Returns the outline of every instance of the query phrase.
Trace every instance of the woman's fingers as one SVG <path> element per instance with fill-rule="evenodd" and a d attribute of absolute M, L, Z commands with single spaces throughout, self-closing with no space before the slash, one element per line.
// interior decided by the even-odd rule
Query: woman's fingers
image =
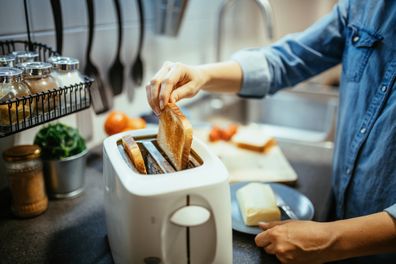
<path fill-rule="evenodd" d="M 259 226 L 262 230 L 266 230 L 278 225 L 281 225 L 289 222 L 293 220 L 282 220 L 284 221 L 279 221 L 263 222 L 259 222 Z"/>
<path fill-rule="evenodd" d="M 169 72 L 171 63 L 169 62 L 165 62 L 161 69 L 156 73 L 150 82 L 146 87 L 146 91 L 149 105 L 153 110 L 155 114 L 159 115 L 161 111 L 159 105 L 159 98 L 160 86 L 162 82 L 162 81 L 168 72 Z"/>
<path fill-rule="evenodd" d="M 169 67 L 169 70 L 162 81 L 160 86 L 159 97 L 159 102 L 160 110 L 163 110 L 163 107 L 169 102 L 170 96 L 172 92 L 175 88 L 178 83 L 182 78 L 182 76 L 184 73 L 181 65 L 176 63 Z"/>
<path fill-rule="evenodd" d="M 190 98 L 197 94 L 198 90 L 199 91 L 196 87 L 192 82 L 190 82 L 182 86 L 178 87 L 178 89 L 173 90 L 170 96 L 170 101 L 171 103 L 175 103 L 180 100 L 184 98 Z"/>
<path fill-rule="evenodd" d="M 158 116 L 168 102 L 174 103 L 184 98 L 194 97 L 203 85 L 203 80 L 201 71 L 197 68 L 179 63 L 174 63 L 166 62 L 153 78 L 150 83 L 146 88 L 147 96 L 150 106 Z"/>
<path fill-rule="evenodd" d="M 257 247 L 264 247 L 268 246 L 271 242 L 271 239 L 269 235 L 268 236 L 268 231 L 263 231 L 255 237 L 255 242 Z"/>
<path fill-rule="evenodd" d="M 276 250 L 274 246 L 275 245 L 271 243 L 269 244 L 268 245 L 264 247 L 265 252 L 268 254 L 272 254 L 272 255 L 276 254 Z"/>

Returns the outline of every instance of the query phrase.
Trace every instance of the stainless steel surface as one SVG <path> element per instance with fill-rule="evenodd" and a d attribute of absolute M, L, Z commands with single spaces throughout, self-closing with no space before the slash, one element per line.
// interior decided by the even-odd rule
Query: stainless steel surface
<path fill-rule="evenodd" d="M 264 99 L 260 100 L 253 100 L 241 99 L 234 95 L 205 95 L 200 99 L 186 106 L 188 117 L 195 126 L 208 122 L 218 124 L 229 122 L 237 122 L 243 124 L 256 123 L 265 125 L 269 132 L 279 139 L 310 144 L 320 144 L 325 147 L 331 147 L 334 141 L 338 106 L 338 92 L 332 88 L 312 83 L 306 83 L 296 88 L 279 92 L 272 96 L 268 96 Z"/>
<path fill-rule="evenodd" d="M 297 141 L 315 143 L 322 143 L 330 145 L 334 142 L 338 107 L 338 92 L 332 88 L 312 83 L 308 83 L 286 91 L 279 92 L 272 96 L 268 96 L 265 100 L 255 101 L 251 101 L 249 108 L 249 121 L 252 122 L 267 124 L 273 128 L 274 134 L 278 134 L 279 138 L 289 139 Z"/>
<path fill-rule="evenodd" d="M 160 152 L 154 145 L 151 141 L 145 140 L 147 141 L 141 141 L 140 143 L 144 146 L 156 163 L 164 173 L 170 173 L 175 171 L 175 170 L 171 164 L 164 158 Z"/>
<path fill-rule="evenodd" d="M 255 0 L 260 9 L 261 13 L 263 14 L 265 25 L 267 29 L 267 33 L 270 40 L 271 39 L 273 38 L 273 21 L 272 8 L 269 1 L 267 0 Z"/>
<path fill-rule="evenodd" d="M 283 199 L 280 195 L 276 195 L 276 200 L 277 206 L 281 208 L 286 214 L 289 218 L 293 220 L 297 220 L 298 218 L 294 212 L 290 207 Z"/>
<path fill-rule="evenodd" d="M 74 197 L 80 194 L 84 189 L 86 161 L 88 150 L 86 150 L 81 153 L 67 158 L 62 160 L 43 160 L 44 170 L 44 175 L 46 184 L 47 192 L 50 197 L 57 198 L 69 198 Z"/>
<path fill-rule="evenodd" d="M 215 39 L 216 39 L 216 60 L 219 61 L 221 60 L 221 45 L 223 29 L 224 24 L 223 23 L 224 18 L 227 10 L 232 4 L 235 0 L 223 0 L 220 8 Z M 273 28 L 272 9 L 270 4 L 268 0 L 254 0 L 260 11 L 262 13 L 264 25 L 267 29 L 268 38 L 271 40 L 273 37 Z"/>
<path fill-rule="evenodd" d="M 185 13 L 188 2 L 188 0 L 161 0 L 156 2 L 156 16 L 155 29 L 156 33 L 164 35 L 173 36 L 177 36 Z"/>

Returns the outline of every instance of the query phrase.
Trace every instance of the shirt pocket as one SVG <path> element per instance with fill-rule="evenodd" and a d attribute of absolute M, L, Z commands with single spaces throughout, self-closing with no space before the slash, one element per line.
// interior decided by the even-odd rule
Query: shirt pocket
<path fill-rule="evenodd" d="M 344 73 L 349 81 L 359 82 L 366 66 L 370 56 L 377 45 L 383 38 L 383 37 L 376 33 L 372 33 L 366 30 L 360 28 L 354 25 L 349 25 L 347 29 L 348 30 L 347 35 L 346 51 L 344 59 L 343 68 Z"/>

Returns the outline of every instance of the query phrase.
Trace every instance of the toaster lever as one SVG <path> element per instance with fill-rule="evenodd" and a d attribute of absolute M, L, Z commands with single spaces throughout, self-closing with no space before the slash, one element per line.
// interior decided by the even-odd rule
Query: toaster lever
<path fill-rule="evenodd" d="M 201 225 L 207 222 L 210 217 L 210 212 L 206 208 L 199 206 L 185 206 L 181 208 L 176 210 L 172 215 L 170 219 L 171 222 L 177 225 L 184 227 L 191 227 Z"/>

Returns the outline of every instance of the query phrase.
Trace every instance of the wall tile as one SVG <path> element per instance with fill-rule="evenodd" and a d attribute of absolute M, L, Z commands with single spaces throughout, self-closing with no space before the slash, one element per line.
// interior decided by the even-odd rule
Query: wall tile
<path fill-rule="evenodd" d="M 1 0 L 0 19 L 0 35 L 15 34 L 21 33 L 25 33 L 26 31 L 25 19 L 24 12 L 23 0 L 19 0 L 7 1 Z"/>

